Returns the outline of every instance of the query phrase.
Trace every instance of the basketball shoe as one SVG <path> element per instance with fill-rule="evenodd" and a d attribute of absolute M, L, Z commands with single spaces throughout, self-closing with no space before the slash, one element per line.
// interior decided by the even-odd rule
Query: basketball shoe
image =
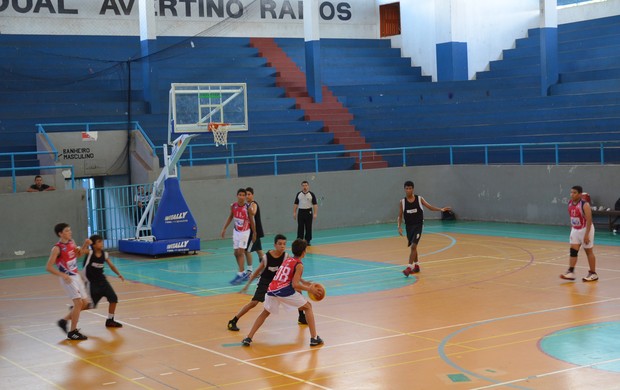
<path fill-rule="evenodd" d="M 582 281 L 585 282 L 589 282 L 596 281 L 598 280 L 598 276 L 596 273 L 590 272 L 589 272 L 587 277 L 582 278 Z"/>
<path fill-rule="evenodd" d="M 76 340 L 78 341 L 83 340 L 87 340 L 87 336 L 84 335 L 79 332 L 79 329 L 75 329 L 67 334 L 67 338 L 71 340 Z"/>
<path fill-rule="evenodd" d="M 318 334 L 316 338 L 311 338 L 310 341 L 310 346 L 312 347 L 321 345 L 324 343 Z"/>
<path fill-rule="evenodd" d="M 571 280 L 571 281 L 575 280 L 575 276 L 573 272 L 567 271 L 567 272 L 561 275 L 560 274 L 560 278 L 567 280 Z"/>

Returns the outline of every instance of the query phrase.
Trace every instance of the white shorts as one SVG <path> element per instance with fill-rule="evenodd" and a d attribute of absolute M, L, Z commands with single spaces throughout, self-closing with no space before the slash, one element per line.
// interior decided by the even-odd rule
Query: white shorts
<path fill-rule="evenodd" d="M 283 297 L 273 296 L 269 295 L 265 295 L 265 300 L 263 304 L 264 309 L 273 314 L 278 314 L 280 305 L 282 305 L 286 311 L 296 311 L 307 303 L 307 299 L 299 292 L 295 292 L 295 294 L 289 296 Z"/>
<path fill-rule="evenodd" d="M 61 285 L 71 300 L 80 298 L 83 299 L 90 300 L 90 299 L 81 276 L 79 275 L 71 275 L 72 280 L 69 284 L 65 282 L 64 278 L 61 277 L 59 280 Z"/>
<path fill-rule="evenodd" d="M 244 249 L 244 250 L 248 247 L 248 243 L 251 231 L 250 230 L 242 231 L 242 232 L 235 230 L 233 230 L 233 249 Z"/>
<path fill-rule="evenodd" d="M 571 228 L 570 239 L 569 241 L 571 245 L 582 245 L 585 249 L 593 248 L 594 244 L 594 232 L 595 230 L 593 225 L 590 230 L 589 237 L 590 241 L 589 244 L 585 244 L 584 241 L 585 236 L 586 228 L 579 229 Z"/>

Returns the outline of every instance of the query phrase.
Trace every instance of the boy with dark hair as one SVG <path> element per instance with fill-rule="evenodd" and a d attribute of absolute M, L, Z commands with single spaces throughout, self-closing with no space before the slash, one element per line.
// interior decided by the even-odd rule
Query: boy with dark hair
<path fill-rule="evenodd" d="M 422 234 L 424 218 L 424 210 L 422 205 L 434 211 L 447 211 L 452 209 L 449 207 L 440 208 L 430 205 L 423 197 L 414 195 L 414 184 L 411 180 L 404 183 L 405 197 L 399 203 L 399 212 L 397 220 L 398 230 L 399 235 L 403 236 L 401 224 L 404 218 L 408 245 L 411 249 L 408 261 L 408 266 L 402 273 L 407 277 L 412 273 L 420 272 L 420 268 L 418 262 L 418 257 L 417 246 Z"/>
<path fill-rule="evenodd" d="M 262 260 L 258 267 L 252 274 L 246 284 L 240 292 L 242 293 L 246 292 L 252 281 L 261 275 L 252 300 L 248 303 L 237 313 L 235 317 L 228 322 L 228 329 L 232 331 L 240 331 L 236 324 L 240 318 L 252 309 L 257 306 L 259 302 L 264 302 L 268 287 L 286 256 L 286 236 L 279 234 L 274 237 L 274 249 L 269 251 L 262 256 Z"/>
<path fill-rule="evenodd" d="M 229 216 L 221 232 L 221 238 L 225 237 L 226 230 L 230 223 L 234 220 L 233 229 L 233 248 L 238 268 L 238 271 L 235 277 L 230 283 L 234 285 L 240 284 L 246 277 L 244 270 L 244 265 L 245 253 L 251 234 L 253 243 L 256 239 L 256 230 L 253 216 L 246 203 L 246 199 L 247 191 L 243 188 L 239 188 L 237 192 L 237 201 L 231 204 Z"/>
<path fill-rule="evenodd" d="M 263 258 L 264 254 L 262 247 L 261 237 L 264 237 L 264 233 L 261 219 L 260 208 L 258 204 L 254 199 L 254 189 L 251 187 L 246 187 L 246 200 L 250 214 L 254 217 L 254 223 L 256 230 L 256 241 L 249 241 L 245 252 L 246 260 L 245 281 L 249 278 L 253 270 L 252 264 L 253 264 L 252 252 L 257 252 L 258 254 L 259 261 Z"/>
<path fill-rule="evenodd" d="M 105 297 L 109 301 L 108 317 L 105 324 L 106 327 L 121 328 L 122 324 L 115 321 L 114 318 L 115 311 L 118 300 L 117 295 L 104 274 L 104 266 L 106 262 L 111 269 L 122 281 L 126 281 L 114 264 L 110 261 L 108 252 L 104 250 L 104 239 L 99 235 L 92 235 L 90 238 L 92 249 L 84 259 L 83 267 L 87 288 L 89 289 L 91 298 L 93 303 L 93 307 L 96 307 L 101 298 Z"/>
<path fill-rule="evenodd" d="M 303 266 L 302 259 L 306 256 L 307 241 L 300 239 L 296 239 L 292 245 L 293 257 L 288 257 L 282 264 L 278 270 L 268 288 L 264 304 L 264 309 L 255 321 L 248 335 L 241 343 L 245 346 L 250 346 L 253 336 L 271 313 L 278 314 L 280 305 L 289 310 L 302 310 L 305 312 L 311 335 L 310 344 L 311 347 L 317 346 L 323 344 L 323 340 L 317 334 L 312 305 L 304 297 L 299 291 L 304 290 L 318 295 L 323 292 L 317 285 L 302 279 L 303 271 Z"/>
<path fill-rule="evenodd" d="M 571 223 L 571 231 L 569 240 L 570 246 L 569 267 L 566 273 L 559 276 L 566 280 L 575 280 L 574 269 L 578 259 L 578 251 L 582 245 L 587 256 L 589 267 L 589 271 L 587 276 L 581 279 L 585 282 L 597 281 L 598 277 L 596 270 L 596 259 L 593 251 L 595 230 L 592 220 L 592 212 L 590 204 L 582 199 L 583 188 L 580 186 L 572 186 L 570 194 L 570 200 L 568 206 L 568 210 Z"/>
<path fill-rule="evenodd" d="M 58 321 L 58 326 L 67 334 L 67 338 L 71 340 L 86 340 L 88 336 L 82 335 L 77 327 L 81 311 L 88 309 L 90 301 L 84 283 L 78 270 L 77 259 L 87 248 L 90 242 L 87 238 L 81 248 L 77 247 L 72 238 L 72 232 L 70 226 L 65 223 L 60 223 L 54 226 L 55 233 L 59 237 L 59 241 L 53 246 L 51 253 L 46 265 L 46 270 L 51 273 L 59 277 L 61 285 L 73 303 L 71 310 L 68 315 Z M 71 328 L 67 329 L 68 321 L 71 320 Z"/>

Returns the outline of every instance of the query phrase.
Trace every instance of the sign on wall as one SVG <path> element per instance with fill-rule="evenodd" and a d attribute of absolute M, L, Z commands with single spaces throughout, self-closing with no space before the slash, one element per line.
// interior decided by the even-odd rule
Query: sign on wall
<path fill-rule="evenodd" d="M 128 149 L 128 132 L 125 130 L 114 131 L 76 132 L 52 132 L 46 133 L 58 152 L 58 163 L 62 165 L 74 165 L 75 178 L 114 175 L 124 175 L 128 173 L 127 153 Z"/>
<path fill-rule="evenodd" d="M 290 23 L 300 26 L 299 32 L 303 37 L 303 1 L 297 0 L 152 0 L 153 12 L 156 19 L 158 35 L 192 35 L 223 22 L 232 24 L 225 29 L 218 25 L 219 36 L 294 36 Z M 139 35 L 139 0 L 20 0 L 0 0 L 0 17 L 11 17 L 3 20 L 2 33 L 7 34 L 135 35 Z M 340 31 L 340 37 L 356 37 L 357 32 L 368 35 L 369 26 L 375 27 L 371 31 L 374 38 L 378 22 L 376 0 L 318 0 L 320 22 L 326 26 L 326 34 L 330 31 Z M 36 19 L 38 23 L 23 23 L 27 19 Z"/>

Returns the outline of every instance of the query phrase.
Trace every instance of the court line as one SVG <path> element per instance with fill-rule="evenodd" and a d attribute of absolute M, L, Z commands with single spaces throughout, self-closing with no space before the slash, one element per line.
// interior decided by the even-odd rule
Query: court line
<path fill-rule="evenodd" d="M 581 365 L 576 367 L 571 367 L 566 369 L 558 370 L 530 376 L 513 380 L 475 388 L 471 390 L 477 390 L 488 389 L 501 386 L 506 386 L 515 383 L 533 379 L 543 378 L 549 376 L 566 373 L 567 372 L 579 370 L 585 368 L 590 368 L 598 365 L 602 365 L 611 363 L 620 362 L 620 358 L 619 358 L 593 363 L 585 365 Z"/>
<path fill-rule="evenodd" d="M 168 340 L 216 355 L 243 364 L 277 375 L 305 384 L 326 390 L 331 390 L 331 388 L 320 385 L 311 381 L 300 378 L 266 367 L 229 355 L 204 347 L 170 336 L 144 328 L 124 321 L 124 325 Z M 108 316 L 88 311 L 85 313 L 88 313 L 102 318 L 106 318 Z"/>
<path fill-rule="evenodd" d="M 0 358 L 15 366 L 45 382 L 58 389 L 64 389 L 64 387 L 60 386 L 53 382 L 22 365 L 2 355 L 0 355 Z"/>
<path fill-rule="evenodd" d="M 139 386 L 146 389 L 150 389 L 150 388 L 123 375 L 115 371 L 109 369 L 101 365 L 84 358 L 80 357 L 80 356 L 66 350 L 60 348 L 54 345 L 18 329 L 17 328 L 11 327 L 12 330 L 22 335 L 37 341 L 54 349 L 59 351 L 87 364 L 89 364 L 101 369 L 111 374 L 121 378 Z"/>
<path fill-rule="evenodd" d="M 620 301 L 620 297 L 616 298 L 610 298 L 598 301 L 584 303 L 560 307 L 520 313 L 487 319 L 426 329 L 409 332 L 401 332 L 394 330 L 375 326 L 371 326 L 361 323 L 324 315 L 315 315 L 317 316 L 331 319 L 337 321 L 346 322 L 365 327 L 375 329 L 396 333 L 391 335 L 371 338 L 363 340 L 357 340 L 345 343 L 324 345 L 321 349 L 330 349 L 339 347 L 371 342 L 386 340 L 399 337 L 411 336 L 465 326 L 466 327 L 472 327 L 492 322 L 532 315 L 542 314 L 550 312 L 572 309 L 591 305 L 607 303 L 616 301 Z M 254 361 L 269 358 L 279 357 L 301 353 L 306 351 L 299 350 L 278 354 L 269 355 L 250 359 L 246 361 Z"/>
<path fill-rule="evenodd" d="M 620 300 L 620 298 L 610 298 L 605 300 L 581 304 L 561 307 L 517 314 L 494 318 L 479 322 L 475 322 L 446 336 L 440 343 L 438 347 L 438 352 L 443 361 L 458 370 L 479 379 L 494 383 L 500 383 L 496 380 L 479 374 L 460 366 L 449 358 L 447 353 L 445 352 L 445 348 L 451 339 L 464 332 L 479 326 L 494 322 L 504 321 L 503 320 L 547 313 L 572 309 L 578 307 Z M 513 385 L 510 383 L 506 383 L 505 386 L 525 390 L 530 390 L 529 388 Z M 458 343 L 453 345 L 459 345 Z"/>

